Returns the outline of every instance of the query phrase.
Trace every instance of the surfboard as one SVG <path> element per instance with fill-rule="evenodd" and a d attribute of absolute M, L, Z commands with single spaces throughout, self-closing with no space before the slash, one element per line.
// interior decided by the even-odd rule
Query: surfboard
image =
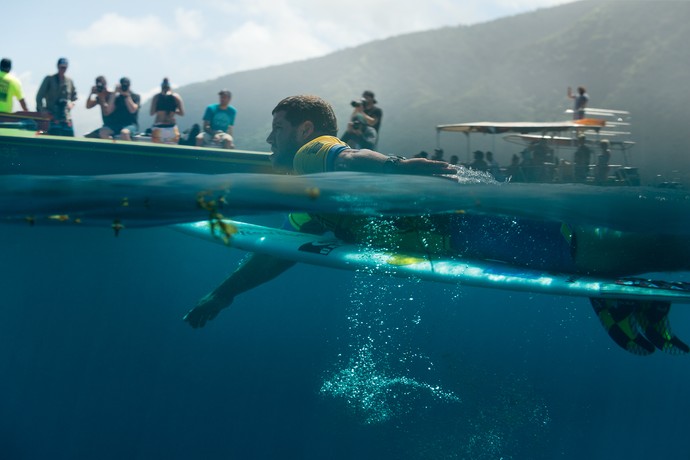
<path fill-rule="evenodd" d="M 262 253 L 297 262 L 338 269 L 420 279 L 429 281 L 497 289 L 579 297 L 663 301 L 678 303 L 690 303 L 690 283 L 658 281 L 639 278 L 608 279 L 565 273 L 551 273 L 533 269 L 514 266 L 498 262 L 449 258 L 445 257 L 433 258 L 420 254 L 387 251 L 348 243 L 333 237 L 312 235 L 231 220 L 207 221 L 174 225 L 173 228 L 186 234 L 245 251 Z"/>

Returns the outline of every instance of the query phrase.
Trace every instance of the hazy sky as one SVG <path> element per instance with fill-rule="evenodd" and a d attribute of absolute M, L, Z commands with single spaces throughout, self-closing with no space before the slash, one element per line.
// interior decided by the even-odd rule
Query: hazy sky
<path fill-rule="evenodd" d="M 62 56 L 69 58 L 68 74 L 74 79 L 79 97 L 74 115 L 78 133 L 98 122 L 97 109 L 86 111 L 83 107 L 96 75 L 105 75 L 111 88 L 123 75 L 131 78 L 133 90 L 145 98 L 154 94 L 164 76 L 168 76 L 174 87 L 211 79 L 234 72 L 324 55 L 337 50 L 409 32 L 463 24 L 469 25 L 569 2 L 576 0 L 424 0 L 201 0 L 191 1 L 129 0 L 101 1 L 69 0 L 58 2 L 25 0 L 4 4 L 3 9 L 3 36 L 13 38 L 5 41 L 1 54 L 13 60 L 13 72 L 22 80 L 29 109 L 35 110 L 35 93 L 45 75 L 55 73 L 57 59 Z"/>

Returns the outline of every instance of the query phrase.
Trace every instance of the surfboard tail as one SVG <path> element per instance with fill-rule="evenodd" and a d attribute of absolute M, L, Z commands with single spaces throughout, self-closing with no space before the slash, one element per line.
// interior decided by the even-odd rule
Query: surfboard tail
<path fill-rule="evenodd" d="M 668 316 L 671 306 L 671 302 L 617 299 L 590 298 L 591 303 L 602 325 L 614 342 L 622 348 L 631 353 L 639 355 L 649 355 L 658 349 L 670 354 L 686 354 L 690 352 L 690 347 L 671 332 Z"/>

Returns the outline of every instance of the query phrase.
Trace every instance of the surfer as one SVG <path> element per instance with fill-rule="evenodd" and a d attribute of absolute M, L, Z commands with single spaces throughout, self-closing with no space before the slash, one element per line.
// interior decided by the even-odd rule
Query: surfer
<path fill-rule="evenodd" d="M 458 256 L 473 259 L 502 261 L 508 264 L 567 273 L 621 276 L 654 271 L 687 270 L 690 259 L 690 249 L 684 239 L 660 241 L 653 235 L 626 234 L 601 228 L 572 227 L 563 223 L 480 215 L 446 214 L 421 217 L 398 217 L 385 226 L 367 225 L 373 218 L 360 216 L 291 214 L 288 220 L 293 229 L 307 233 L 322 233 L 328 229 L 341 239 L 352 242 L 369 242 L 380 247 L 391 247 L 420 254 Z M 419 158 L 408 159 L 386 155 L 370 150 L 354 150 L 334 136 L 337 131 L 335 115 L 329 103 L 315 96 L 293 96 L 282 100 L 273 111 L 272 130 L 267 139 L 272 151 L 271 160 L 275 169 L 283 172 L 306 174 L 333 171 L 352 171 L 439 176 L 457 174 L 458 170 L 444 162 Z M 609 334 L 620 346 L 634 353 L 649 354 L 657 348 L 673 353 L 689 352 L 690 348 L 670 333 L 667 316 L 671 304 L 663 302 L 626 301 L 591 299 L 594 309 Z M 295 262 L 255 253 L 249 255 L 232 274 L 185 315 L 184 320 L 195 328 L 202 327 L 232 303 L 235 297 L 274 278 L 293 266 Z"/>

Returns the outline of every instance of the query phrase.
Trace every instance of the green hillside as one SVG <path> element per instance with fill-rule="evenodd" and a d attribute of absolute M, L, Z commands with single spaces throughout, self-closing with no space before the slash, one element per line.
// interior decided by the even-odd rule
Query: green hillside
<path fill-rule="evenodd" d="M 377 41 L 314 59 L 235 74 L 179 88 L 189 112 L 182 122 L 183 128 L 201 119 L 205 105 L 216 101 L 219 88 L 230 88 L 239 114 L 235 131 L 239 147 L 266 151 L 265 138 L 270 128 L 270 112 L 278 100 L 288 95 L 303 93 L 316 94 L 333 103 L 342 127 L 350 114 L 349 102 L 367 88 L 374 91 L 384 112 L 379 151 L 408 155 L 436 148 L 436 124 L 478 121 L 550 121 L 570 118 L 563 112 L 572 105 L 565 95 L 567 86 L 584 85 L 590 94 L 590 106 L 627 110 L 632 113 L 632 133 L 637 144 L 632 151 L 633 164 L 641 167 L 644 182 L 651 182 L 657 173 L 669 177 L 675 169 L 687 179 L 690 169 L 685 135 L 690 126 L 690 93 L 683 84 L 690 74 L 690 1 L 582 1 L 472 26 L 450 27 Z M 466 157 L 466 139 L 445 133 L 441 141 L 446 153 Z M 521 148 L 497 139 L 493 148 L 502 164 Z"/>

